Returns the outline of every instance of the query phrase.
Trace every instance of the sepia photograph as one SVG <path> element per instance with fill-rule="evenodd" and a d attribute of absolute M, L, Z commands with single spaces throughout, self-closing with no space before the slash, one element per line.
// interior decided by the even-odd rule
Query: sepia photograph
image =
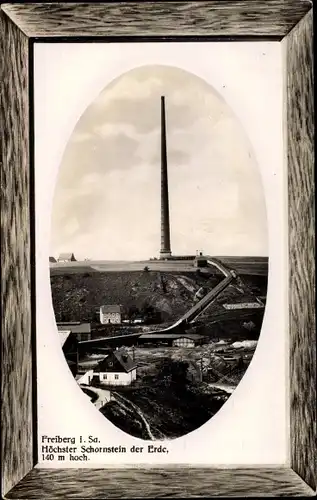
<path fill-rule="evenodd" d="M 314 286 L 313 97 L 312 0 L 261 0 L 232 2 L 211 0 L 201 2 L 134 2 L 1 4 L 0 19 L 3 47 L 3 105 L 0 110 L 4 139 L 2 170 L 3 217 L 2 296 L 2 444 L 1 460 L 3 496 L 13 498 L 141 498 L 315 496 L 316 419 Z"/>
<path fill-rule="evenodd" d="M 103 416 L 124 432 L 145 440 L 163 440 L 181 437 L 199 428 L 216 414 L 234 391 L 247 370 L 257 346 L 266 305 L 268 273 L 268 237 L 265 198 L 256 156 L 247 134 L 233 111 L 220 94 L 208 83 L 194 74 L 176 67 L 159 65 L 145 65 L 126 72 L 107 85 L 82 114 L 66 146 L 59 169 L 53 200 L 49 265 L 53 307 L 61 346 L 67 363 L 79 387 Z"/>

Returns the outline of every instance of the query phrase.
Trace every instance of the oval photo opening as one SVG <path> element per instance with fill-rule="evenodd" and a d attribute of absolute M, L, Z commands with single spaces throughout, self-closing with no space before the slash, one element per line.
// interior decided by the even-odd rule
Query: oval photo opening
<path fill-rule="evenodd" d="M 82 115 L 68 142 L 59 171 L 54 198 L 52 217 L 50 270 L 53 306 L 63 353 L 79 387 L 103 415 L 122 431 L 145 440 L 177 438 L 193 431 L 205 423 L 219 411 L 242 379 L 254 354 L 260 334 L 266 302 L 268 271 L 268 241 L 265 201 L 260 175 L 252 148 L 239 121 L 222 97 L 207 83 L 195 75 L 174 67 L 142 66 L 122 75 L 104 89 Z"/>

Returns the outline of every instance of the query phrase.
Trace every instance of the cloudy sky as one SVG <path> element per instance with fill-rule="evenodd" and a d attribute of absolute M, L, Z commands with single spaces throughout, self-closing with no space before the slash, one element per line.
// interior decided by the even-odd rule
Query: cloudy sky
<path fill-rule="evenodd" d="M 67 145 L 60 168 L 53 202 L 51 254 L 56 255 L 64 251 L 74 252 L 78 259 L 140 259 L 158 256 L 160 245 L 160 96 L 165 94 L 166 100 L 168 160 L 172 254 L 193 254 L 198 249 L 213 255 L 267 255 L 267 234 L 264 196 L 253 150 L 240 124 L 222 98 L 205 82 L 192 74 L 176 68 L 161 66 L 145 66 L 126 73 L 108 85 L 82 115 Z"/>

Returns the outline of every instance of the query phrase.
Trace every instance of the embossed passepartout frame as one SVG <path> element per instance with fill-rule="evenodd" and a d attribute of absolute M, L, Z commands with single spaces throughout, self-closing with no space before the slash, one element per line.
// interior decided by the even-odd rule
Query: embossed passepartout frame
<path fill-rule="evenodd" d="M 5 498 L 33 499 L 74 498 L 96 499 L 113 498 L 174 498 L 230 496 L 236 497 L 283 496 L 314 496 L 316 489 L 316 359 L 315 336 L 315 284 L 313 135 L 314 131 L 313 108 L 313 4 L 308 0 L 214 0 L 190 2 L 152 0 L 137 2 L 72 3 L 4 4 L 1 9 L 2 75 L 0 128 L 3 133 L 3 155 L 1 164 L 2 304 L 2 493 Z M 225 469 L 184 467 L 170 467 L 127 469 L 36 469 L 36 364 L 34 344 L 35 316 L 35 285 L 33 135 L 33 45 L 39 41 L 161 41 L 199 40 L 276 40 L 283 44 L 286 64 L 285 98 L 285 126 L 287 141 L 289 220 L 289 327 L 290 349 L 290 439 L 291 467 L 257 467 Z"/>

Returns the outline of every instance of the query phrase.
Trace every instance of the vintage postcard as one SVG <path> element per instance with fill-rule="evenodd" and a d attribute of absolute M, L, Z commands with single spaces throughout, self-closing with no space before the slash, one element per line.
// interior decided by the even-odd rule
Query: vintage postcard
<path fill-rule="evenodd" d="M 34 52 L 36 253 L 38 421 L 38 467 L 76 467 L 172 464 L 243 465 L 284 464 L 287 459 L 287 298 L 284 284 L 287 279 L 287 218 L 283 126 L 283 74 L 281 45 L 277 42 L 204 42 L 196 43 L 37 43 Z"/>

